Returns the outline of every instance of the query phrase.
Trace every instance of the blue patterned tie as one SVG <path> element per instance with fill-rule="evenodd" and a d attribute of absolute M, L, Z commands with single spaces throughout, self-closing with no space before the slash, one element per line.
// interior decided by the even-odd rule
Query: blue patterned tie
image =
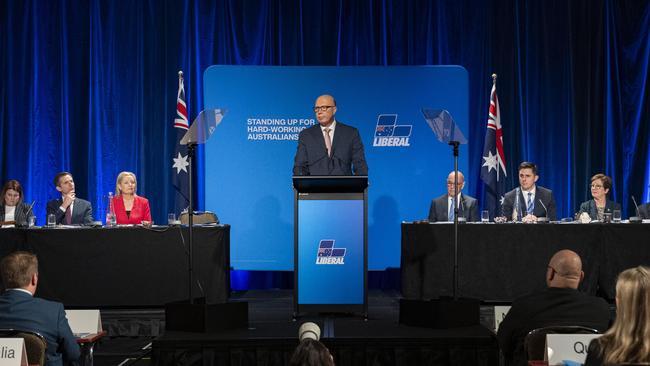
<path fill-rule="evenodd" d="M 527 214 L 532 214 L 533 212 L 534 207 L 532 197 L 532 192 L 528 192 L 527 212 Z"/>
<path fill-rule="evenodd" d="M 449 221 L 454 221 L 454 211 L 455 201 L 453 198 L 451 201 L 451 204 L 449 205 L 448 220 Z"/>

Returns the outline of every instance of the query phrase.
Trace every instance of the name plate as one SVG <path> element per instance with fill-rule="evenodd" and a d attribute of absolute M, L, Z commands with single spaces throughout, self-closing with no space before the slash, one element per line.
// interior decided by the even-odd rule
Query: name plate
<path fill-rule="evenodd" d="M 554 365 L 564 365 L 563 360 L 568 360 L 584 364 L 587 354 L 589 345 L 592 340 L 602 336 L 599 334 L 548 334 L 546 340 L 547 350 L 546 348 L 545 358 L 548 362 L 549 366 Z"/>
<path fill-rule="evenodd" d="M 0 338 L 0 366 L 28 366 L 27 356 L 26 352 L 25 343 L 23 338 Z"/>
<path fill-rule="evenodd" d="M 73 334 L 78 338 L 82 338 L 91 334 L 99 333 L 103 331 L 102 326 L 100 312 L 98 309 L 87 309 L 82 310 L 66 310 L 66 316 Z"/>
<path fill-rule="evenodd" d="M 494 331 L 497 332 L 499 327 L 499 326 L 506 316 L 509 311 L 511 307 L 512 306 L 494 306 Z"/>

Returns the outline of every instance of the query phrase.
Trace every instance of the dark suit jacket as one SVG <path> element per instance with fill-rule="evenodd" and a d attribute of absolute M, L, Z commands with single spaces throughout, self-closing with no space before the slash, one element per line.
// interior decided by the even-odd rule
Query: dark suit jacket
<path fill-rule="evenodd" d="M 565 288 L 548 288 L 525 296 L 514 301 L 510 310 L 499 327 L 497 337 L 507 365 L 527 365 L 527 356 L 524 352 L 523 344 L 526 334 L 532 330 L 537 328 L 554 325 L 571 325 L 588 327 L 603 332 L 607 329 L 610 321 L 609 305 L 601 298 L 591 296 L 573 289 Z"/>
<path fill-rule="evenodd" d="M 72 224 L 77 225 L 89 225 L 93 223 L 92 208 L 90 202 L 79 198 L 75 198 L 72 213 Z M 65 217 L 65 212 L 60 209 L 62 203 L 62 199 L 57 199 L 51 200 L 47 203 L 47 215 L 52 214 L 56 215 L 56 224 L 62 224 Z"/>
<path fill-rule="evenodd" d="M 29 210 L 30 205 L 23 203 L 25 202 L 21 202 L 17 204 L 14 215 L 15 215 L 14 221 L 16 227 L 27 227 L 28 223 L 27 221 L 29 216 L 34 216 L 33 211 Z M 5 221 L 5 208 L 4 204 L 0 204 L 0 221 Z"/>
<path fill-rule="evenodd" d="M 547 217 L 553 221 L 557 220 L 556 211 L 556 203 L 552 191 L 540 186 L 536 186 L 536 190 L 534 202 L 534 207 L 533 214 L 538 217 Z M 508 220 L 512 220 L 513 210 L 516 199 L 516 193 L 517 189 L 516 188 L 505 194 L 502 209 L 502 213 Z M 519 193 L 519 203 L 522 216 L 526 216 L 526 200 L 520 188 Z M 541 200 L 546 209 L 538 202 Z"/>
<path fill-rule="evenodd" d="M 293 171 L 293 175 L 354 175 L 367 175 L 368 171 L 364 151 L 364 147 L 357 129 L 337 121 L 332 142 L 332 157 L 328 157 L 323 133 L 319 123 L 300 132 L 297 150 L 295 157 Z"/>
<path fill-rule="evenodd" d="M 62 365 L 66 362 L 76 362 L 80 356 L 80 350 L 69 326 L 64 310 L 63 304 L 34 297 L 24 292 L 9 289 L 0 295 L 0 328 L 9 328 L 34 331 L 43 335 L 47 342 L 46 365 L 51 366 Z"/>
<path fill-rule="evenodd" d="M 428 220 L 432 222 L 441 221 L 448 221 L 448 195 L 445 194 L 432 200 L 430 207 Z M 459 209 L 459 217 L 465 217 L 469 221 L 474 222 L 479 220 L 478 209 L 478 203 L 476 199 L 461 193 Z"/>
<path fill-rule="evenodd" d="M 639 215 L 640 215 L 642 219 L 650 219 L 650 203 L 646 203 L 639 206 Z"/>
<path fill-rule="evenodd" d="M 588 213 L 592 220 L 597 220 L 598 218 L 597 211 L 597 207 L 594 199 L 592 199 L 582 203 L 579 210 L 577 214 L 584 212 Z M 610 200 L 606 200 L 606 203 L 604 213 L 613 214 L 613 210 L 621 210 L 621 206 L 620 204 Z"/>

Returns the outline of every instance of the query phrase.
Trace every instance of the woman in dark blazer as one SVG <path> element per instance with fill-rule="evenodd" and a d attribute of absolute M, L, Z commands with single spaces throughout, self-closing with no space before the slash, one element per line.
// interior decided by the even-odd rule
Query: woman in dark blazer
<path fill-rule="evenodd" d="M 28 218 L 34 216 L 30 206 L 23 203 L 23 189 L 19 182 L 15 180 L 9 180 L 3 187 L 0 199 L 0 222 L 4 223 L 0 227 L 28 227 Z"/>
<path fill-rule="evenodd" d="M 587 213 L 592 220 L 596 220 L 603 221 L 604 214 L 613 214 L 613 210 L 621 210 L 621 205 L 608 199 L 607 196 L 612 186 L 612 182 L 611 178 L 603 174 L 596 174 L 591 179 L 591 192 L 593 199 L 582 203 L 579 212 L 575 215 L 579 217 L 581 213 Z"/>
<path fill-rule="evenodd" d="M 149 204 L 149 201 L 145 198 L 136 194 L 136 187 L 137 183 L 135 174 L 130 172 L 122 172 L 117 176 L 116 187 L 116 195 L 113 199 L 113 206 L 117 224 L 139 224 L 148 225 L 152 222 Z"/>

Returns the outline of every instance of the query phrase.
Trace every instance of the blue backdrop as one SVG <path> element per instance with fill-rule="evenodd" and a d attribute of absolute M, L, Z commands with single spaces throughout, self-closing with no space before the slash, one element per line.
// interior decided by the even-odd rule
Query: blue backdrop
<path fill-rule="evenodd" d="M 266 1 L 212 0 L 174 1 L 50 0 L 0 0 L 0 179 L 18 179 L 26 186 L 26 200 L 38 200 L 37 213 L 43 223 L 45 200 L 56 195 L 50 180 L 62 168 L 74 172 L 80 197 L 89 197 L 96 207 L 102 195 L 112 189 L 117 172 L 128 169 L 138 174 L 138 192 L 152 199 L 153 219 L 162 222 L 173 203 L 170 181 L 174 134 L 173 127 L 178 69 L 185 71 L 187 99 L 191 119 L 203 106 L 203 73 L 209 65 L 419 65 L 458 64 L 468 70 L 470 90 L 469 115 L 468 193 L 480 196 L 482 187 L 478 178 L 492 75 L 497 72 L 508 172 L 524 159 L 539 163 L 542 184 L 555 190 L 559 216 L 569 216 L 588 195 L 588 177 L 599 171 L 614 177 L 613 198 L 622 203 L 626 213 L 631 213 L 629 196 L 634 193 L 641 202 L 649 200 L 650 166 L 650 96 L 648 92 L 650 45 L 650 3 L 643 1 L 589 0 L 384 1 Z"/>
<path fill-rule="evenodd" d="M 228 112 L 205 147 L 205 208 L 219 213 L 223 221 L 231 224 L 231 260 L 235 269 L 260 270 L 293 270 L 293 196 L 291 177 L 299 130 L 317 123 L 312 107 L 318 94 L 329 93 L 336 97 L 338 110 L 336 119 L 359 128 L 369 169 L 368 221 L 369 268 L 382 270 L 388 267 L 400 267 L 400 221 L 427 218 L 430 198 L 446 192 L 446 177 L 453 168 L 452 149 L 445 143 L 440 143 L 425 121 L 422 108 L 448 110 L 462 131 L 468 131 L 468 81 L 466 69 L 456 66 L 399 67 L 297 67 L 214 66 L 205 71 L 204 84 L 206 108 L 225 108 Z M 383 146 L 382 140 L 392 128 L 394 136 L 403 136 L 401 146 Z M 459 169 L 466 171 L 468 146 L 461 144 Z"/>

